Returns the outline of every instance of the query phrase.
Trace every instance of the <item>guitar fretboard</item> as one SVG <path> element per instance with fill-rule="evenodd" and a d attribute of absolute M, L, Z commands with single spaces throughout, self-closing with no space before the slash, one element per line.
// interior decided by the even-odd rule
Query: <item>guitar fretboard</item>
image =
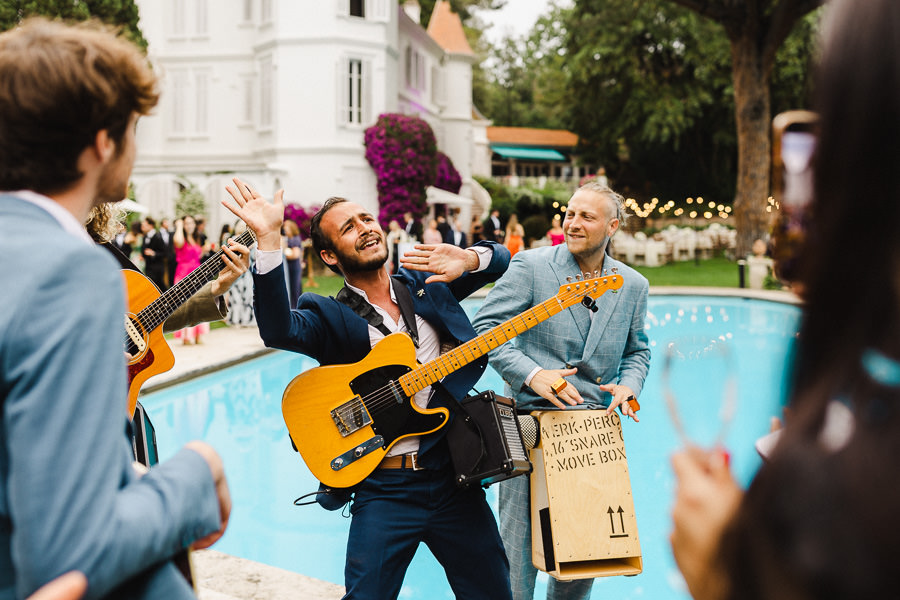
<path fill-rule="evenodd" d="M 608 286 L 617 287 L 621 285 L 621 275 L 612 275 L 572 283 L 555 296 L 520 314 L 500 324 L 471 340 L 409 372 L 397 379 L 406 394 L 411 397 L 417 392 L 445 377 L 554 315 L 575 304 L 588 295 L 598 297 Z"/>
<path fill-rule="evenodd" d="M 140 311 L 136 317 L 148 333 L 160 325 L 176 310 L 203 287 L 206 283 L 215 279 L 224 266 L 224 261 L 222 257 L 224 250 L 220 249 L 206 260 L 196 269 Z M 255 236 L 252 230 L 248 229 L 234 240 L 238 243 L 249 247 L 255 240 Z"/>

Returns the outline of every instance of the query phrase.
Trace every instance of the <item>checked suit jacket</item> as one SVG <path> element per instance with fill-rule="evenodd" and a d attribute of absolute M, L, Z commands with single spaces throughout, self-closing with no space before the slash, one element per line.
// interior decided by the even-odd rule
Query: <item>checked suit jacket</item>
<path fill-rule="evenodd" d="M 608 290 L 596 300 L 597 311 L 593 313 L 581 304 L 566 309 L 489 353 L 490 362 L 507 384 L 506 394 L 516 398 L 519 411 L 545 410 L 556 408 L 525 385 L 525 380 L 535 367 L 546 369 L 561 369 L 569 365 L 578 369 L 577 374 L 568 378 L 586 401 L 580 408 L 600 408 L 608 405 L 611 396 L 598 388 L 597 382 L 627 385 L 639 396 L 649 368 L 650 351 L 644 327 L 647 309 L 648 283 L 644 277 L 623 263 L 607 255 L 603 267 L 608 273 L 614 267 L 623 279 L 623 286 L 615 292 Z M 480 334 L 510 318 L 556 295 L 569 278 L 580 274 L 579 266 L 565 244 L 517 252 L 506 272 L 490 291 L 473 321 L 476 331 Z"/>

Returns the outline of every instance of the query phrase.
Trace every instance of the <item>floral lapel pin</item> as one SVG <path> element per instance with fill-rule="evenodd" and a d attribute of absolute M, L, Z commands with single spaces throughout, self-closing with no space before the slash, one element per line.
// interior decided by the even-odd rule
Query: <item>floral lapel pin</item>
<path fill-rule="evenodd" d="M 419 298 L 421 298 L 424 296 L 425 292 L 425 290 L 423 289 L 419 289 L 416 293 Z"/>

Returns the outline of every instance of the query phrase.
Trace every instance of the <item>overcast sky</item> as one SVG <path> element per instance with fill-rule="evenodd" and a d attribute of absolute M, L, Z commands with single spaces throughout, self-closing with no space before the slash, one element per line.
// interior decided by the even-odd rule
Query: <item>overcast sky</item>
<path fill-rule="evenodd" d="M 503 9 L 492 11 L 478 11 L 478 14 L 483 21 L 495 25 L 484 35 L 494 43 L 505 36 L 521 37 L 529 32 L 539 17 L 546 12 L 553 3 L 553 0 L 508 0 Z M 556 0 L 557 3 L 563 6 L 571 6 L 571 0 Z"/>

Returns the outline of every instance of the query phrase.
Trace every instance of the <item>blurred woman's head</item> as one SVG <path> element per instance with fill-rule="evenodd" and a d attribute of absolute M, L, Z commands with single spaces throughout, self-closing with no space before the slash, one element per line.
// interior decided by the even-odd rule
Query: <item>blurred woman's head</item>
<path fill-rule="evenodd" d="M 196 222 L 193 216 L 187 215 L 182 218 L 183 228 L 186 235 L 192 235 L 196 230 Z"/>
<path fill-rule="evenodd" d="M 288 237 L 295 237 L 300 235 L 299 227 L 293 220 L 285 219 L 283 226 L 284 234 Z"/>
<path fill-rule="evenodd" d="M 803 252 L 804 268 L 802 275 L 807 303 L 798 346 L 795 392 L 816 395 L 846 391 L 846 387 L 863 376 L 859 358 L 868 347 L 900 360 L 900 235 L 896 234 L 900 219 L 900 31 L 900 3 L 895 0 L 833 0 L 827 7 L 823 30 L 823 43 L 815 90 L 816 109 L 819 114 L 818 142 L 814 158 L 814 198 L 811 205 L 811 223 Z"/>

